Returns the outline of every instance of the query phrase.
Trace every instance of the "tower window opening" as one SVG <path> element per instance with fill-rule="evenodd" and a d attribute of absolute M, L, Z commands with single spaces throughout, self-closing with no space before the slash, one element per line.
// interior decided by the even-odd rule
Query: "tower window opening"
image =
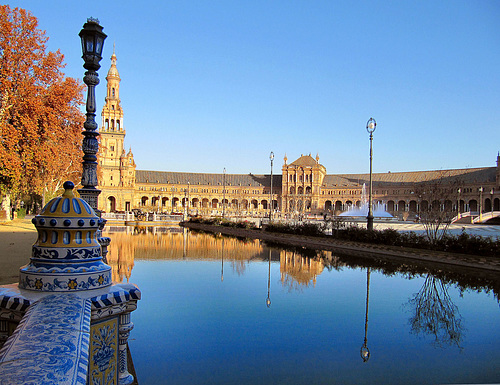
<path fill-rule="evenodd" d="M 111 130 L 114 131 L 115 126 L 114 122 L 115 123 L 113 119 L 111 121 Z"/>
<path fill-rule="evenodd" d="M 115 88 L 112 88 L 112 97 L 115 97 Z"/>
<path fill-rule="evenodd" d="M 120 120 L 117 120 L 117 130 L 120 130 Z"/>
<path fill-rule="evenodd" d="M 105 121 L 105 129 L 108 130 L 109 130 L 109 121 L 107 118 Z"/>

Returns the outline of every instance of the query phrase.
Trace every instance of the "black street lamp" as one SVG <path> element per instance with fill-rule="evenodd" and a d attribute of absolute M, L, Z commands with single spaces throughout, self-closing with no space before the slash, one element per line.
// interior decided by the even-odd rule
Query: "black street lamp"
<path fill-rule="evenodd" d="M 99 63 L 102 58 L 102 51 L 104 42 L 107 36 L 102 32 L 103 28 L 97 19 L 89 18 L 85 24 L 79 34 L 81 39 L 84 64 L 83 66 L 86 70 L 83 80 L 87 87 L 86 118 L 84 125 L 82 149 L 84 153 L 83 160 L 83 168 L 81 182 L 83 188 L 78 190 L 82 198 L 85 199 L 94 210 L 98 211 L 98 197 L 101 191 L 95 188 L 98 184 L 97 177 L 97 163 L 98 141 L 97 123 L 95 121 L 96 104 L 95 91 L 95 87 L 99 84 L 99 80 L 97 71 L 100 67 Z"/>
<path fill-rule="evenodd" d="M 372 165 L 373 151 L 372 149 L 373 133 L 375 130 L 377 125 L 375 119 L 371 118 L 367 121 L 366 129 L 370 136 L 370 165 L 369 188 L 369 200 L 367 222 L 367 229 L 371 231 L 373 228 L 373 223 L 372 200 Z"/>
<path fill-rule="evenodd" d="M 271 168 L 270 181 L 270 197 L 269 216 L 269 222 L 273 221 L 272 220 L 272 216 L 273 196 L 273 176 L 272 172 L 274 156 L 274 154 L 271 150 L 270 157 Z"/>

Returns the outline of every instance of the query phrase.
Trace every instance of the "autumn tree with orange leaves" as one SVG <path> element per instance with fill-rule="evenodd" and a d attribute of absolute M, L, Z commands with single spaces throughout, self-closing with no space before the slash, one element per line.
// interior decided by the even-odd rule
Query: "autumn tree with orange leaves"
<path fill-rule="evenodd" d="M 0 187 L 3 200 L 15 199 L 22 194 L 36 195 L 49 198 L 55 194 L 65 180 L 71 180 L 78 184 L 81 175 L 82 141 L 81 133 L 84 116 L 80 109 L 83 102 L 83 84 L 75 79 L 63 76 L 64 57 L 59 50 L 55 52 L 47 52 L 45 31 L 38 29 L 38 21 L 30 12 L 19 8 L 12 9 L 6 5 L 0 5 Z"/>

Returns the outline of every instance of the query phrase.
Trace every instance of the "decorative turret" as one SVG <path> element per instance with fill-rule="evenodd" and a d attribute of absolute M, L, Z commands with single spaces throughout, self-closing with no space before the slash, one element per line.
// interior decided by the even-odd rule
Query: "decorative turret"
<path fill-rule="evenodd" d="M 87 290 L 101 288 L 111 285 L 111 268 L 102 261 L 101 247 L 97 240 L 97 232 L 102 221 L 85 200 L 75 197 L 73 193 L 74 184 L 68 180 L 63 186 L 65 190 L 62 196 L 52 199 L 32 221 L 38 232 L 38 238 L 32 249 L 31 262 L 20 269 L 19 288 L 47 292 L 62 292 Z"/>

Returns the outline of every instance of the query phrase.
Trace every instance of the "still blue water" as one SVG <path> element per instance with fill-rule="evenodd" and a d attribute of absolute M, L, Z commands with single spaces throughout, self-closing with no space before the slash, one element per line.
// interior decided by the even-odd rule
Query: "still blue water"
<path fill-rule="evenodd" d="M 333 268 L 319 259 L 314 260 L 276 248 L 269 248 L 257 241 L 244 242 L 201 234 L 128 234 L 116 241 L 109 259 L 128 268 L 129 281 L 138 285 L 142 292 L 142 299 L 131 316 L 135 326 L 128 341 L 140 384 L 404 384 L 449 383 L 500 383 L 500 311 L 495 293 L 462 288 L 455 283 L 444 284 L 432 275 L 418 274 L 409 280 L 407 272 L 384 276 L 374 267 L 350 268 L 340 261 Z M 359 353 L 364 344 L 371 354 L 365 363 Z M 126 253 L 133 253 L 135 257 L 132 263 Z M 417 325 L 425 325 L 419 332 Z"/>

